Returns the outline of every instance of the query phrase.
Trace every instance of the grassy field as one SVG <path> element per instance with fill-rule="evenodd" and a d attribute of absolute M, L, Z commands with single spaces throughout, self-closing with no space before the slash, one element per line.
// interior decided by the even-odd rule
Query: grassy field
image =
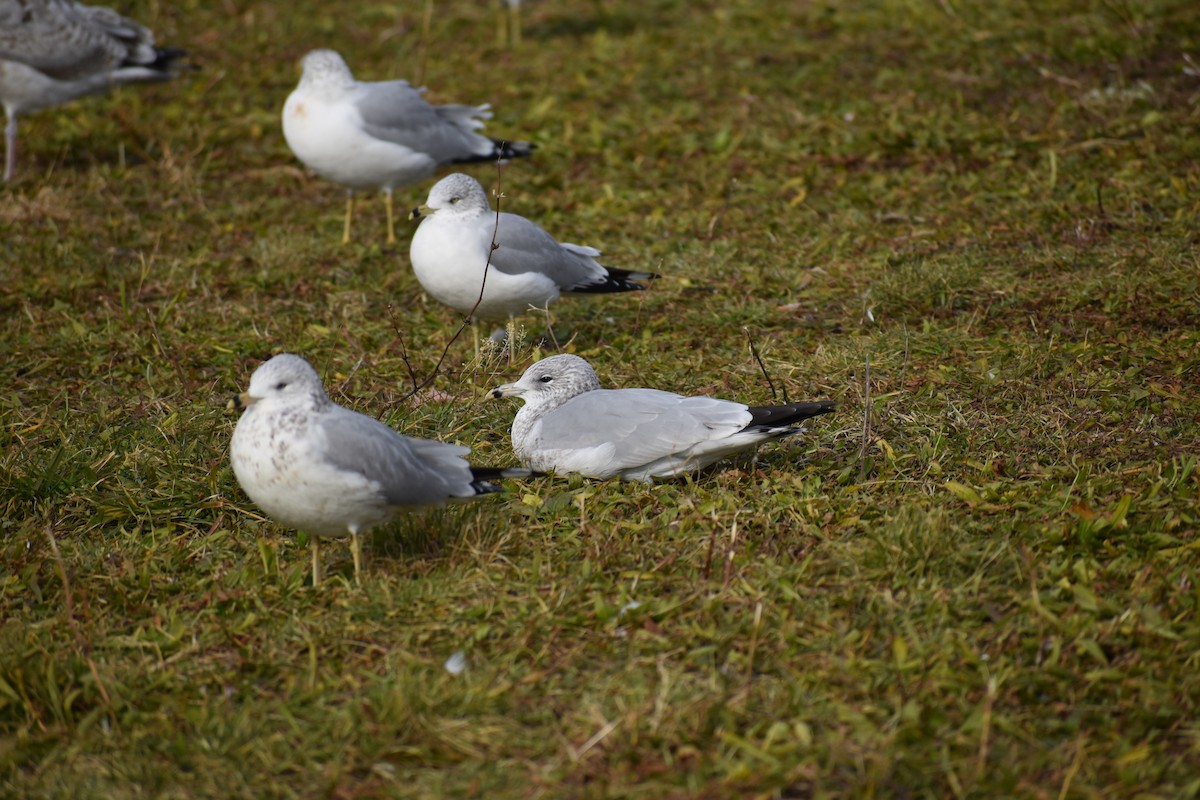
<path fill-rule="evenodd" d="M 525 43 L 511 50 L 497 44 L 498 7 L 479 1 L 442 2 L 423 41 L 420 3 L 182 3 L 116 2 L 203 68 L 174 83 L 77 103 L 23 120 L 18 180 L 0 189 L 0 531 L 0 795 L 8 797 L 590 797 L 1171 798 L 1200 796 L 1200 15 L 1184 0 L 725 2 L 538 0 L 525 4 Z M 356 589 L 347 547 L 324 547 L 330 579 L 311 589 L 306 539 L 267 521 L 238 488 L 227 459 L 235 416 L 223 407 L 265 357 L 286 350 L 311 359 L 336 400 L 411 434 L 468 444 L 487 466 L 514 462 L 507 432 L 516 404 L 482 399 L 533 361 L 543 323 L 531 317 L 515 359 L 475 357 L 454 313 L 424 298 L 408 266 L 407 239 L 386 248 L 382 200 L 360 202 L 356 242 L 340 247 L 342 190 L 305 173 L 284 145 L 278 117 L 306 50 L 335 47 L 362 79 L 416 78 L 436 102 L 492 102 L 491 134 L 536 141 L 536 157 L 499 172 L 504 207 L 537 220 L 561 239 L 600 246 L 611 264 L 665 275 L 645 294 L 562 300 L 553 325 L 563 346 L 590 359 L 606 384 L 654 386 L 745 400 L 837 399 L 840 412 L 813 421 L 808 434 L 696 479 L 648 486 L 539 477 L 477 504 L 421 513 L 368 537 L 368 579 Z M 423 201 L 430 182 L 397 193 L 400 207 Z M 411 395 L 450 346 L 431 387 Z M 467 669 L 452 675 L 444 663 L 460 650 Z M 469 170 L 495 186 L 495 166 Z"/>

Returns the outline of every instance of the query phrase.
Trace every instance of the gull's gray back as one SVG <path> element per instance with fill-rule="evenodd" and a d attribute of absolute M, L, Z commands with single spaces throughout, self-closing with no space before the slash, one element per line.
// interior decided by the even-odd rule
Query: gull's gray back
<path fill-rule="evenodd" d="M 488 117 L 487 108 L 460 105 L 432 106 L 421 96 L 421 92 L 402 80 L 357 84 L 355 105 L 362 117 L 364 129 L 372 137 L 400 145 L 425 154 L 440 164 L 488 154 L 494 149 L 490 139 L 474 132 L 483 125 L 476 117 Z"/>
<path fill-rule="evenodd" d="M 636 388 L 632 389 L 593 390 L 577 396 L 542 417 L 536 435 L 536 446 L 549 448 L 594 447 L 610 442 L 615 442 L 614 459 L 625 466 L 641 464 L 703 441 L 727 437 L 740 430 L 750 421 L 751 416 L 743 404 L 706 397 L 684 397 L 677 394 L 652 389 Z"/>
<path fill-rule="evenodd" d="M 535 223 L 519 215 L 502 212 L 496 234 L 497 248 L 492 254 L 491 266 L 502 273 L 513 275 L 529 272 L 539 272 L 550 278 L 563 291 L 600 279 L 607 273 L 594 259 L 601 251 L 589 247 L 561 243 Z"/>
<path fill-rule="evenodd" d="M 377 420 L 335 405 L 320 419 L 327 445 L 326 460 L 339 468 L 358 473 L 381 484 L 381 490 L 387 503 L 394 506 L 439 504 L 451 497 L 470 497 L 477 493 L 471 485 L 472 475 L 464 456 L 469 452 L 468 448 L 434 441 L 404 437 Z"/>

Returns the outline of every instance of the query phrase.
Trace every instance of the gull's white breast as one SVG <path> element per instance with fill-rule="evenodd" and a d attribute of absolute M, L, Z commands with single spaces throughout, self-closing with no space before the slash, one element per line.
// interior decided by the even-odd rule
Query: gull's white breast
<path fill-rule="evenodd" d="M 321 177 L 354 190 L 390 189 L 417 181 L 432 174 L 437 165 L 431 157 L 401 145 L 376 138 L 366 132 L 361 114 L 354 103 L 354 90 L 344 99 L 330 100 L 313 91 L 297 88 L 286 100 L 283 115 L 283 131 L 288 144 L 296 156 Z"/>
<path fill-rule="evenodd" d="M 485 284 L 484 272 L 491 246 L 493 224 L 485 224 L 494 217 L 488 214 L 466 218 L 452 216 L 444 219 L 439 212 L 423 221 L 414 235 L 410 251 L 414 273 L 426 292 L 440 302 L 467 314 L 479 299 L 481 286 L 485 293 L 475 315 L 487 319 L 505 319 L 525 313 L 531 308 L 544 308 L 559 297 L 560 289 L 551 278 L 537 271 L 508 274 L 493 268 L 488 270 Z"/>
<path fill-rule="evenodd" d="M 324 537 L 345 537 L 353 530 L 362 530 L 391 518 L 395 510 L 386 503 L 380 485 L 361 474 L 336 467 L 319 455 L 325 448 L 325 435 L 310 415 L 251 406 L 240 418 L 231 441 L 231 460 L 237 479 L 249 497 L 271 517 L 286 526 Z"/>

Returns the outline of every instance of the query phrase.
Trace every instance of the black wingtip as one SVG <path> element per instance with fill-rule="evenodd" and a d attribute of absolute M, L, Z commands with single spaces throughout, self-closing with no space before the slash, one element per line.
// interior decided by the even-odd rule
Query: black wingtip
<path fill-rule="evenodd" d="M 176 48 L 155 48 L 155 58 L 151 63 L 139 64 L 127 63 L 126 66 L 140 66 L 160 72 L 167 76 L 186 70 L 198 70 L 198 66 L 188 63 L 176 63 L 189 55 L 188 51 Z"/>
<path fill-rule="evenodd" d="M 491 139 L 494 146 L 492 152 L 482 155 L 477 155 L 451 161 L 450 163 L 462 164 L 488 162 L 503 161 L 515 158 L 529 157 L 536 146 L 532 143 L 528 142 Z"/>
<path fill-rule="evenodd" d="M 536 149 L 536 145 L 530 142 L 518 141 L 514 142 L 510 141 L 493 139 L 493 142 L 496 146 L 496 151 L 492 158 L 507 159 L 525 157 L 531 156 L 533 150 Z"/>
<path fill-rule="evenodd" d="M 775 406 L 752 407 L 748 409 L 752 416 L 751 421 L 747 427 L 756 426 L 764 426 L 779 427 L 793 425 L 807 419 L 820 415 L 833 412 L 836 408 L 836 403 L 832 401 L 815 401 Z"/>
<path fill-rule="evenodd" d="M 648 287 L 639 281 L 651 281 L 659 278 L 659 274 L 648 272 L 626 270 L 608 267 L 606 276 L 601 280 L 588 285 L 573 287 L 568 290 L 572 293 L 587 294 L 597 293 L 595 294 L 626 292 L 631 291 L 643 291 Z"/>
<path fill-rule="evenodd" d="M 478 494 L 504 492 L 503 487 L 494 482 L 506 479 L 522 479 L 534 477 L 543 477 L 545 473 L 525 468 L 488 468 L 471 466 L 472 484 Z"/>

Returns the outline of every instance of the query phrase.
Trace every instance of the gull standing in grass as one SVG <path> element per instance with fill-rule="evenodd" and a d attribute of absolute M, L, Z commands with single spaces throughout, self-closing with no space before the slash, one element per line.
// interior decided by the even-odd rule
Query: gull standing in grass
<path fill-rule="evenodd" d="M 702 396 L 687 396 L 646 388 L 602 389 L 593 368 L 581 357 L 564 353 L 543 359 L 527 369 L 518 382 L 503 385 L 492 391 L 493 398 L 518 397 L 526 403 L 517 413 L 512 428 L 513 447 L 519 457 L 532 469 L 576 472 L 599 480 L 613 477 L 650 482 L 653 478 L 668 478 L 702 469 L 730 455 L 754 448 L 762 442 L 800 433 L 802 420 L 835 410 L 834 402 L 824 401 L 758 407 Z"/>
<path fill-rule="evenodd" d="M 229 406 L 245 410 L 235 429 L 230 448 L 232 465 L 239 483 L 251 499 L 278 522 L 310 534 L 314 587 L 322 581 L 318 539 L 350 536 L 356 583 L 361 581 L 361 534 L 413 506 L 439 505 L 448 500 L 474 497 L 502 490 L 492 479 L 530 476 L 530 470 L 477 468 L 467 462 L 468 447 L 403 436 L 375 419 L 334 404 L 328 396 L 317 373 L 303 357 L 282 353 L 261 364 L 252 375 L 248 391 L 235 397 Z"/>
<path fill-rule="evenodd" d="M 505 320 L 533 309 L 545 309 L 563 293 L 607 293 L 643 290 L 645 286 L 637 281 L 657 278 L 656 274 L 605 267 L 595 259 L 602 254 L 596 248 L 559 242 L 534 222 L 513 213 L 494 213 L 482 184 L 465 174 L 451 174 L 431 188 L 426 204 L 414 210 L 412 217 L 423 217 L 410 245 L 410 258 L 417 280 L 432 297 L 460 312 L 492 320 Z"/>
<path fill-rule="evenodd" d="M 430 105 L 407 81 L 357 82 L 340 54 L 325 49 L 310 52 L 302 59 L 302 76 L 296 89 L 289 95 L 283 110 L 283 131 L 288 144 L 297 158 L 321 177 L 348 188 L 343 243 L 349 243 L 354 190 L 383 190 L 386 199 L 388 243 L 395 243 L 392 190 L 421 181 L 442 165 L 507 159 L 528 156 L 534 146 L 527 142 L 495 140 L 476 132 L 491 115 L 488 105 Z"/>
<path fill-rule="evenodd" d="M 169 80 L 186 66 L 178 61 L 186 51 L 157 48 L 151 30 L 104 7 L 87 6 L 72 0 L 0 0 L 0 102 L 6 111 L 4 180 L 11 180 L 15 166 L 18 115 L 61 104 L 120 85 Z"/>

